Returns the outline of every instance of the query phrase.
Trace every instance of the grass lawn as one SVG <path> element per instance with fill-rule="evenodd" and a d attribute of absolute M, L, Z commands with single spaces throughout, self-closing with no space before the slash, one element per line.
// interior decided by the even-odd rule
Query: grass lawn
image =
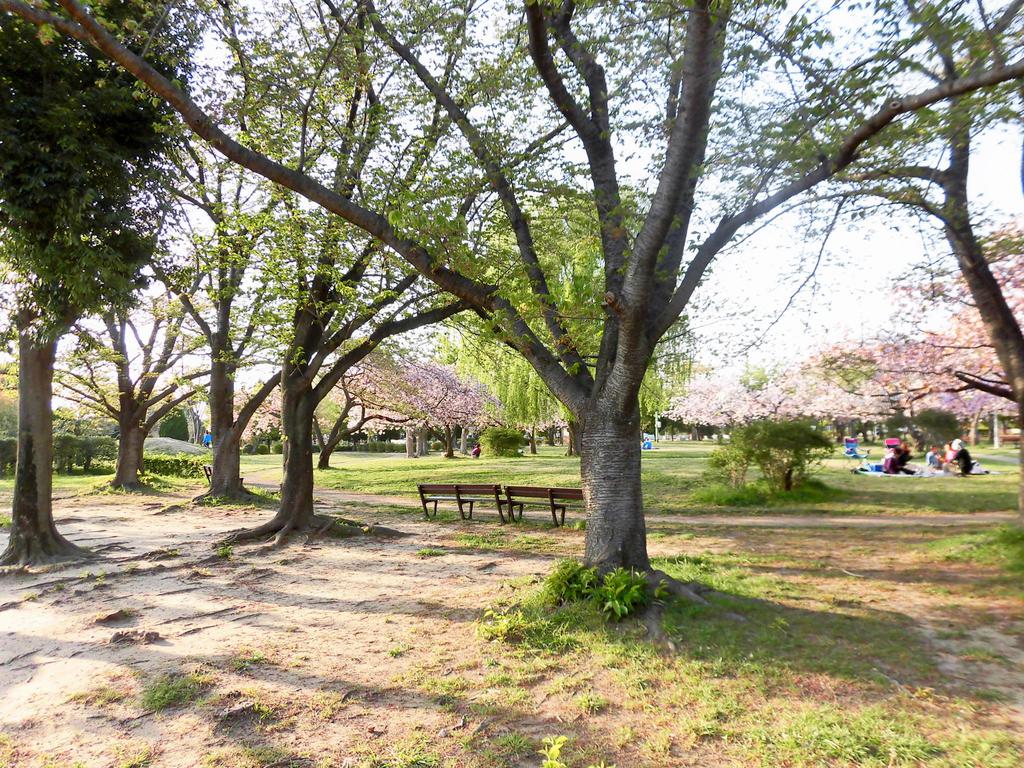
<path fill-rule="evenodd" d="M 1009 510 L 1015 508 L 1018 480 L 1015 449 L 977 449 L 974 454 L 987 468 L 1000 474 L 962 478 L 914 478 L 866 477 L 849 473 L 851 466 L 844 458 L 831 459 L 815 476 L 837 491 L 810 502 L 780 498 L 764 503 L 740 507 L 718 506 L 696 497 L 713 443 L 663 443 L 659 450 L 643 453 L 644 504 L 649 514 L 686 514 L 719 513 L 739 510 L 748 513 L 910 514 L 966 513 Z M 433 481 L 438 482 L 497 483 L 579 487 L 579 459 L 566 457 L 562 448 L 541 447 L 539 455 L 514 458 L 444 458 L 438 455 L 412 460 L 403 455 L 385 454 L 337 453 L 332 456 L 332 469 L 315 472 L 315 484 L 319 488 L 386 495 L 415 496 L 417 483 Z M 274 484 L 280 481 L 280 456 L 243 456 L 242 473 L 248 479 Z"/>

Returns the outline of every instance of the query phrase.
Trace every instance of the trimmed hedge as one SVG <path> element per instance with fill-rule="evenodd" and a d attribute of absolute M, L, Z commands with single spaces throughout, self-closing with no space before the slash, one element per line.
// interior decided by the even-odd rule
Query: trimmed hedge
<path fill-rule="evenodd" d="M 182 454 L 171 456 L 167 455 L 146 453 L 144 457 L 143 464 L 145 473 L 149 474 L 173 477 L 194 478 L 205 478 L 203 467 L 208 463 L 206 456 L 186 455 Z"/>

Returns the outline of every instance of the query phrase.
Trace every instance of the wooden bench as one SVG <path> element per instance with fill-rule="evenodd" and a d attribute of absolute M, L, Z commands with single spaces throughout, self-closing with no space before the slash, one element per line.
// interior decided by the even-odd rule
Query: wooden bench
<path fill-rule="evenodd" d="M 503 509 L 506 502 L 501 498 L 501 487 L 496 484 L 463 484 L 418 484 L 418 489 L 424 513 L 427 518 L 431 517 L 431 512 L 427 503 L 433 503 L 432 515 L 436 517 L 438 502 L 452 501 L 457 504 L 461 519 L 465 520 L 472 519 L 474 505 L 478 502 L 494 502 L 502 523 L 506 522 Z M 468 504 L 468 514 L 465 508 Z"/>
<path fill-rule="evenodd" d="M 583 493 L 581 489 L 569 488 L 556 488 L 521 486 L 506 486 L 505 491 L 510 520 L 521 520 L 526 505 L 547 507 L 550 511 L 555 527 L 564 525 L 566 509 L 570 502 L 583 502 Z"/>

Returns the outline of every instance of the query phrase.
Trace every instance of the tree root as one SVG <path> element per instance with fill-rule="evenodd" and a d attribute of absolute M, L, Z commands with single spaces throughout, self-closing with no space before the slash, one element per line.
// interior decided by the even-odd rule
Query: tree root
<path fill-rule="evenodd" d="M 667 590 L 672 596 L 703 606 L 710 605 L 702 595 L 715 591 L 706 585 L 696 582 L 682 582 L 661 571 L 652 569 L 646 572 L 648 583 L 652 591 L 659 589 Z"/>
<path fill-rule="evenodd" d="M 43 541 L 36 537 L 27 538 L 13 536 L 6 549 L 0 556 L 0 567 L 15 569 L 22 569 L 32 566 L 44 566 L 61 565 L 94 558 L 95 554 L 70 542 L 58 534 L 54 536 L 45 536 Z"/>
<path fill-rule="evenodd" d="M 202 505 L 211 502 L 227 501 L 230 502 L 267 502 L 266 497 L 260 495 L 246 488 L 240 484 L 239 490 L 228 493 L 215 493 L 212 488 L 193 498 L 190 503 L 197 505 Z"/>

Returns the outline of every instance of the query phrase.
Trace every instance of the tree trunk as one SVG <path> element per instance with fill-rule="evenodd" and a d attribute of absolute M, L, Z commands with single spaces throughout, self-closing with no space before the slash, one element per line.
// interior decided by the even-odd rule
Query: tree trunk
<path fill-rule="evenodd" d="M 244 487 L 240 475 L 240 451 L 241 429 L 232 429 L 213 442 L 212 475 L 208 494 L 215 497 L 236 498 L 250 495 Z"/>
<path fill-rule="evenodd" d="M 56 342 L 37 343 L 26 328 L 19 331 L 18 425 L 16 470 L 9 541 L 0 558 L 0 565 L 31 565 L 73 559 L 89 555 L 86 551 L 70 543 L 56 530 L 52 513 L 52 412 L 51 407 L 53 367 L 56 350 Z"/>
<path fill-rule="evenodd" d="M 211 484 L 208 494 L 213 497 L 238 497 L 247 495 L 240 477 L 240 446 L 242 429 L 236 427 L 234 415 L 235 384 L 234 379 L 234 366 L 229 364 L 224 358 L 229 352 L 214 350 L 211 372 L 209 396 L 212 447 L 213 451 Z"/>
<path fill-rule="evenodd" d="M 425 426 L 417 429 L 417 455 L 421 457 L 428 455 L 429 451 L 428 436 L 429 438 L 429 429 Z"/>
<path fill-rule="evenodd" d="M 346 429 L 348 422 L 347 412 L 337 419 L 332 427 L 331 431 L 325 439 L 321 434 L 320 439 L 321 448 L 317 464 L 317 468 L 323 470 L 330 469 L 330 459 L 333 452 L 337 447 L 345 436 L 350 433 Z M 316 428 L 316 422 L 314 418 L 314 428 Z"/>
<path fill-rule="evenodd" d="M 271 520 L 258 527 L 238 532 L 228 537 L 229 542 L 263 537 L 277 533 L 277 542 L 283 542 L 291 532 L 305 530 L 319 522 L 314 514 L 313 497 L 312 423 L 316 405 L 312 391 L 308 386 L 283 389 L 282 398 L 281 429 L 284 440 L 284 473 L 279 508 Z"/>
<path fill-rule="evenodd" d="M 530 454 L 532 455 L 536 455 L 537 451 L 536 428 L 531 425 L 529 438 Z"/>
<path fill-rule="evenodd" d="M 972 416 L 969 434 L 969 443 L 972 447 L 978 445 L 979 427 L 981 418 L 981 414 L 979 411 Z"/>
<path fill-rule="evenodd" d="M 452 427 L 446 425 L 443 432 L 444 436 L 445 447 L 444 458 L 454 458 L 454 435 Z"/>
<path fill-rule="evenodd" d="M 407 458 L 417 458 L 417 447 L 416 434 L 414 430 L 408 427 L 405 432 L 406 442 L 406 454 Z"/>
<path fill-rule="evenodd" d="M 143 462 L 144 442 L 146 433 L 142 421 L 137 414 L 137 409 L 134 405 L 126 406 L 122 405 L 122 417 L 119 424 L 120 431 L 115 476 L 111 483 L 111 487 L 127 490 L 138 490 L 141 486 L 139 475 L 143 468 Z"/>
<path fill-rule="evenodd" d="M 991 444 L 995 448 L 1001 448 L 1001 427 L 999 415 L 998 413 L 993 412 L 992 417 Z"/>
<path fill-rule="evenodd" d="M 566 456 L 572 456 L 580 455 L 581 448 L 579 430 L 578 424 L 574 420 L 569 420 L 567 427 L 568 434 L 567 449 Z"/>
<path fill-rule="evenodd" d="M 468 430 L 465 425 L 460 425 L 460 453 L 463 455 L 468 455 Z"/>
<path fill-rule="evenodd" d="M 544 431 L 545 445 L 552 448 L 555 444 L 554 434 L 555 428 L 550 426 Z"/>
<path fill-rule="evenodd" d="M 587 520 L 585 555 L 586 564 L 607 571 L 621 566 L 644 571 L 650 570 L 650 562 L 647 554 L 641 483 L 641 463 L 640 444 L 636 438 L 639 428 L 639 408 L 635 400 L 627 416 L 597 407 L 590 410 L 571 431 L 575 431 L 580 442 L 581 472 Z"/>

